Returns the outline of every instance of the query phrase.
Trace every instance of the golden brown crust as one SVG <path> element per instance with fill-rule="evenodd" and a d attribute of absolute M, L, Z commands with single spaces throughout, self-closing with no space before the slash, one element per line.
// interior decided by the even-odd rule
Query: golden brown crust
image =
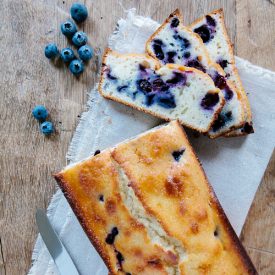
<path fill-rule="evenodd" d="M 161 67 L 159 62 L 154 58 L 148 55 L 138 54 L 126 54 L 128 55 L 123 54 L 123 55 L 113 51 L 110 49 L 106 49 L 106 50 L 103 57 L 101 73 L 98 90 L 101 95 L 106 98 L 123 104 L 138 110 L 157 117 L 162 119 L 166 121 L 170 121 L 171 119 L 156 113 L 150 110 L 137 106 L 117 97 L 109 95 L 104 93 L 103 89 L 104 73 L 104 67 L 106 63 L 106 59 L 108 55 L 123 56 L 127 56 L 131 57 L 138 56 L 145 56 L 146 59 L 154 60 L 155 64 L 155 70 L 159 69 Z M 203 131 L 188 124 L 182 121 L 180 122 L 185 126 L 202 133 L 204 133 L 208 132 L 214 122 L 217 118 L 225 103 L 225 98 L 224 100 L 223 96 L 221 101 L 220 106 L 216 111 L 213 117 L 211 122 L 209 123 L 209 127 Z M 191 71 L 200 74 L 205 78 L 206 74 L 195 68 L 187 67 L 181 65 L 173 64 L 168 64 L 164 66 L 166 66 L 169 68 L 176 69 L 182 71 Z"/>

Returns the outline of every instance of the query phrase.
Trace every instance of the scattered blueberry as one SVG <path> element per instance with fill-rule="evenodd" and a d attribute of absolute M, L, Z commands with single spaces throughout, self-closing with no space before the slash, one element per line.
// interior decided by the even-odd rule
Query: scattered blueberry
<path fill-rule="evenodd" d="M 198 58 L 188 61 L 187 65 L 188 67 L 192 67 L 197 69 L 203 72 L 207 72 L 206 71 L 203 65 L 199 62 Z"/>
<path fill-rule="evenodd" d="M 175 28 L 176 27 L 179 25 L 179 19 L 175 17 L 175 18 L 172 19 L 171 23 L 171 27 Z"/>
<path fill-rule="evenodd" d="M 112 245 L 114 243 L 115 239 L 115 238 L 119 233 L 118 229 L 117 227 L 113 227 L 111 231 L 107 236 L 105 240 L 107 244 Z"/>
<path fill-rule="evenodd" d="M 179 161 L 181 157 L 185 151 L 185 149 L 181 149 L 183 150 L 175 151 L 173 152 L 172 155 L 175 160 L 175 161 L 179 162 Z"/>
<path fill-rule="evenodd" d="M 216 26 L 216 22 L 214 18 L 213 19 L 210 15 L 206 15 L 206 18 L 207 24 L 213 27 L 215 27 Z"/>
<path fill-rule="evenodd" d="M 47 121 L 43 122 L 40 126 L 40 130 L 43 134 L 48 135 L 52 134 L 54 130 L 53 124 L 51 122 Z"/>
<path fill-rule="evenodd" d="M 106 74 L 107 72 L 107 77 L 111 80 L 117 80 L 117 78 L 111 74 L 111 69 L 107 67 L 105 70 Z"/>
<path fill-rule="evenodd" d="M 78 47 L 82 47 L 81 46 L 86 44 L 87 42 L 87 37 L 86 33 L 79 31 L 80 32 L 76 32 L 73 37 L 72 40 L 73 44 Z"/>
<path fill-rule="evenodd" d="M 93 50 L 90 46 L 86 45 L 83 46 L 78 49 L 78 53 L 81 60 L 82 59 L 83 61 L 87 61 L 91 59 L 93 55 Z"/>
<path fill-rule="evenodd" d="M 61 31 L 66 37 L 70 38 L 77 32 L 77 28 L 75 24 L 76 23 L 74 23 L 70 21 L 67 21 L 61 24 Z"/>
<path fill-rule="evenodd" d="M 80 22 L 78 23 L 85 21 L 88 15 L 88 11 L 85 5 L 84 5 L 80 3 L 74 3 L 71 7 L 70 11 L 71 13 L 72 18 L 77 22 Z"/>
<path fill-rule="evenodd" d="M 124 257 L 123 256 L 119 251 L 115 250 L 116 256 L 118 263 L 118 264 L 120 268 L 121 271 L 122 269 L 122 262 L 124 261 Z"/>
<path fill-rule="evenodd" d="M 189 53 L 188 51 L 184 53 L 183 56 L 186 60 L 187 59 L 191 56 L 190 51 Z"/>
<path fill-rule="evenodd" d="M 104 202 L 104 197 L 101 193 L 101 195 L 99 195 L 99 200 L 102 202 Z"/>
<path fill-rule="evenodd" d="M 204 97 L 201 102 L 201 106 L 205 109 L 207 110 L 211 110 L 219 101 L 219 97 L 218 93 L 207 93 Z"/>
<path fill-rule="evenodd" d="M 146 92 L 146 93 L 151 92 L 152 88 L 151 89 L 151 84 L 148 80 L 142 79 L 137 81 L 137 85 L 141 91 Z"/>
<path fill-rule="evenodd" d="M 254 133 L 254 130 L 252 124 L 251 124 L 247 122 L 246 122 L 244 126 L 241 131 L 247 133 L 247 134 Z"/>
<path fill-rule="evenodd" d="M 165 91 L 169 89 L 169 88 L 164 82 L 161 78 L 159 78 L 155 79 L 152 83 L 152 86 L 153 90 L 158 90 Z"/>
<path fill-rule="evenodd" d="M 156 94 L 152 93 L 148 93 L 150 94 L 146 94 L 146 99 L 145 103 L 147 106 L 151 106 L 154 102 L 154 99 Z"/>
<path fill-rule="evenodd" d="M 155 39 L 153 42 L 153 47 L 152 45 L 155 54 L 156 56 L 159 60 L 163 60 L 164 58 L 164 54 L 162 48 L 163 43 L 162 42 L 160 39 Z"/>
<path fill-rule="evenodd" d="M 218 74 L 214 79 L 215 86 L 222 90 L 223 89 L 227 87 L 227 84 L 225 78 L 221 75 Z"/>
<path fill-rule="evenodd" d="M 174 95 L 173 95 L 169 92 L 164 92 L 156 94 L 155 98 L 158 105 L 163 107 L 164 108 L 168 109 L 173 108 L 177 107 L 176 106 Z"/>
<path fill-rule="evenodd" d="M 55 43 L 50 43 L 46 45 L 45 50 L 44 52 L 46 57 L 50 59 L 51 59 L 57 56 L 59 52 L 57 47 Z"/>
<path fill-rule="evenodd" d="M 195 33 L 199 34 L 205 44 L 207 42 L 210 40 L 210 31 L 207 27 L 206 25 L 203 25 L 195 29 L 194 30 Z"/>
<path fill-rule="evenodd" d="M 174 63 L 174 58 L 177 54 L 177 53 L 173 51 L 169 51 L 168 53 L 167 51 L 167 62 L 170 63 Z"/>
<path fill-rule="evenodd" d="M 118 86 L 117 89 L 118 92 L 121 92 L 127 89 L 129 87 L 126 85 L 121 85 L 123 86 Z"/>
<path fill-rule="evenodd" d="M 72 49 L 68 48 L 63 48 L 65 49 L 62 49 L 61 53 L 61 57 L 64 62 L 71 62 L 75 57 L 75 55 Z"/>
<path fill-rule="evenodd" d="M 84 66 L 82 62 L 76 59 L 72 61 L 71 62 L 69 66 L 70 71 L 75 75 L 78 75 L 82 73 L 84 69 Z"/>
<path fill-rule="evenodd" d="M 100 150 L 96 150 L 94 154 L 94 156 L 95 156 L 99 154 L 100 154 L 101 151 Z"/>
<path fill-rule="evenodd" d="M 178 34 L 174 34 L 176 35 L 173 35 L 173 37 L 175 40 L 179 40 L 180 41 L 182 45 L 182 49 L 187 49 L 190 45 L 190 44 L 189 40 L 185 38 Z"/>
<path fill-rule="evenodd" d="M 233 91 L 227 86 L 223 89 L 224 96 L 226 100 L 228 100 L 232 99 L 233 95 Z"/>
<path fill-rule="evenodd" d="M 169 84 L 175 84 L 173 85 L 178 84 L 185 85 L 186 81 L 186 75 L 178 72 L 173 72 L 173 76 L 172 78 L 167 80 L 166 83 Z"/>
<path fill-rule="evenodd" d="M 228 112 L 224 114 L 225 113 L 220 113 L 218 116 L 218 117 L 214 122 L 212 126 L 212 130 L 215 132 L 219 130 L 220 128 L 224 127 L 227 122 L 231 120 L 232 120 L 232 112 L 230 111 Z"/>
<path fill-rule="evenodd" d="M 32 111 L 32 115 L 33 113 L 34 118 L 40 121 L 44 121 L 47 117 L 48 116 L 48 112 L 47 110 L 44 106 L 40 105 L 36 106 Z"/>
<path fill-rule="evenodd" d="M 223 69 L 226 68 L 229 63 L 227 60 L 220 60 L 217 62 Z"/>

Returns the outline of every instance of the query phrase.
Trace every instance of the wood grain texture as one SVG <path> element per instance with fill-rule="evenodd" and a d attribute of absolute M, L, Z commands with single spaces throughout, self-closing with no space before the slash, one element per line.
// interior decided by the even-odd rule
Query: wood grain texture
<path fill-rule="evenodd" d="M 37 207 L 46 208 L 55 189 L 55 182 L 50 175 L 65 166 L 65 154 L 81 113 L 84 109 L 88 91 L 92 88 L 97 78 L 98 62 L 97 58 L 88 64 L 84 74 L 78 78 L 71 76 L 66 67 L 60 63 L 54 64 L 44 57 L 44 45 L 49 42 L 56 42 L 61 49 L 69 43 L 59 31 L 60 22 L 70 17 L 68 13 L 72 0 L 2 0 L 0 12 L 1 19 L 0 46 L 1 65 L 0 70 L 0 179 L 0 274 L 25 274 L 30 266 L 31 255 L 37 232 L 33 216 Z M 117 20 L 125 15 L 124 11 L 129 8 L 136 7 L 139 14 L 150 16 L 155 20 L 163 21 L 171 11 L 178 7 L 183 11 L 185 22 L 189 23 L 200 15 L 223 6 L 230 36 L 236 47 L 236 53 L 252 62 L 274 70 L 275 6 L 272 1 L 262 0 L 211 0 L 207 1 L 189 0 L 160 1 L 156 0 L 116 0 L 90 1 L 85 1 L 90 13 L 88 20 L 80 28 L 88 33 L 91 44 L 99 55 L 107 44 L 107 40 L 114 28 Z M 260 274 L 275 274 L 275 246 L 274 225 L 275 193 L 274 185 L 275 179 L 274 155 L 257 194 L 242 233 L 242 239 Z M 49 110 L 57 132 L 48 139 L 38 132 L 38 123 L 31 117 L 31 109 L 38 104 L 44 104 Z"/>

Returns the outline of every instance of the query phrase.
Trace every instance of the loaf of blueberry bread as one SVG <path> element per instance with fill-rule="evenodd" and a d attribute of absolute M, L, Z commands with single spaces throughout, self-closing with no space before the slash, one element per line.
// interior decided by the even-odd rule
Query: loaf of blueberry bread
<path fill-rule="evenodd" d="M 199 70 L 178 65 L 170 64 L 161 67 L 158 61 L 146 55 L 140 54 L 119 54 L 108 49 L 104 55 L 99 89 L 100 93 L 105 97 L 128 105 L 166 120 L 178 119 L 183 125 L 204 133 L 208 131 L 224 105 L 224 98 L 219 89 L 215 87 L 214 83 L 210 77 Z"/>
<path fill-rule="evenodd" d="M 244 123 L 244 108 L 238 91 L 232 82 L 225 79 L 225 73 L 221 67 L 211 59 L 205 46 L 200 36 L 183 25 L 182 20 L 182 16 L 179 10 L 175 10 L 164 22 L 149 39 L 146 44 L 146 52 L 151 56 L 159 60 L 162 65 L 169 63 L 173 63 L 196 68 L 208 74 L 213 80 L 215 84 L 222 92 L 225 98 L 225 104 L 221 112 L 218 116 L 208 134 L 213 138 L 220 136 L 234 129 L 242 127 Z"/>
<path fill-rule="evenodd" d="M 174 275 L 225 274 L 235 275 L 258 274 L 233 230 L 222 209 L 180 124 L 175 120 L 168 124 L 153 129 L 137 137 L 122 143 L 111 149 L 106 150 L 79 163 L 71 165 L 55 175 L 56 179 L 89 238 L 109 269 L 110 274 L 152 275 L 163 274 Z"/>
<path fill-rule="evenodd" d="M 199 19 L 189 26 L 190 28 L 201 37 L 209 53 L 211 58 L 216 62 L 221 65 L 224 70 L 226 74 L 226 79 L 231 80 L 239 92 L 240 98 L 242 102 L 245 109 L 245 122 L 243 126 L 239 129 L 231 132 L 226 135 L 229 136 L 236 136 L 249 134 L 254 132 L 252 124 L 252 117 L 250 105 L 246 93 L 244 89 L 237 70 L 234 57 L 233 48 L 225 26 L 223 10 L 221 9 L 212 12 L 209 14 Z"/>

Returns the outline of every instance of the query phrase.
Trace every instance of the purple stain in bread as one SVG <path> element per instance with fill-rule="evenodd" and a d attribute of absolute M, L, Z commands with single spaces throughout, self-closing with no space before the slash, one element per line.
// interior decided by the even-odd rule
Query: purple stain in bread
<path fill-rule="evenodd" d="M 216 25 L 216 22 L 214 18 L 213 19 L 210 15 L 206 15 L 206 20 L 207 24 L 213 27 L 217 26 Z"/>
<path fill-rule="evenodd" d="M 168 84 L 167 86 L 161 78 L 158 78 L 156 79 L 152 82 L 152 89 L 155 91 L 167 91 L 169 89 Z"/>
<path fill-rule="evenodd" d="M 253 133 L 254 133 L 254 129 L 253 128 L 252 123 L 250 123 L 246 122 L 241 131 L 248 134 Z"/>
<path fill-rule="evenodd" d="M 123 255 L 119 251 L 115 249 L 116 259 L 117 257 L 118 265 L 120 270 L 123 270 L 122 264 L 124 260 L 124 259 Z"/>
<path fill-rule="evenodd" d="M 181 45 L 181 48 L 184 49 L 185 49 L 189 48 L 190 44 L 189 40 L 185 38 L 178 34 L 174 34 L 173 37 L 174 39 L 180 41 Z"/>
<path fill-rule="evenodd" d="M 151 106 L 154 102 L 154 99 L 156 94 L 154 93 L 148 93 L 150 94 L 146 94 L 146 98 L 145 103 L 147 106 Z"/>
<path fill-rule="evenodd" d="M 174 95 L 167 91 L 165 92 L 157 93 L 155 96 L 155 100 L 158 105 L 164 108 L 168 109 L 175 108 L 176 106 Z"/>
<path fill-rule="evenodd" d="M 189 61 L 188 61 L 187 65 L 188 67 L 192 67 L 197 69 L 203 72 L 207 72 L 206 71 L 204 67 L 200 62 L 198 59 L 198 58 L 194 59 L 193 59 Z"/>
<path fill-rule="evenodd" d="M 220 129 L 226 125 L 226 123 L 232 120 L 232 112 L 230 111 L 228 112 L 224 114 L 225 113 L 220 113 L 217 118 L 214 122 L 212 126 L 212 128 L 213 132 L 217 132 Z"/>
<path fill-rule="evenodd" d="M 198 34 L 202 39 L 204 43 L 208 42 L 210 39 L 210 35 L 211 35 L 210 31 L 206 25 L 203 25 L 199 27 L 194 29 L 194 32 Z"/>
<path fill-rule="evenodd" d="M 173 76 L 172 78 L 167 80 L 166 83 L 170 85 L 184 85 L 186 84 L 186 80 L 187 78 L 185 74 L 177 72 L 173 72 Z"/>
<path fill-rule="evenodd" d="M 117 227 L 113 227 L 111 231 L 107 236 L 105 240 L 107 244 L 112 245 L 114 243 L 115 239 L 115 238 L 119 233 Z"/>
<path fill-rule="evenodd" d="M 107 67 L 105 70 L 105 71 L 107 74 L 107 78 L 109 78 L 111 80 L 117 80 L 117 78 L 111 74 L 111 69 Z"/>
<path fill-rule="evenodd" d="M 137 81 L 137 85 L 140 90 L 145 93 L 151 92 L 152 89 L 151 84 L 148 80 L 144 79 L 141 79 Z"/>
<path fill-rule="evenodd" d="M 218 60 L 217 62 L 223 69 L 226 68 L 229 63 L 227 60 Z"/>
<path fill-rule="evenodd" d="M 174 151 L 172 154 L 172 155 L 175 161 L 179 162 L 180 159 L 185 151 L 185 149 L 180 149 L 182 150 Z"/>
<path fill-rule="evenodd" d="M 178 26 L 180 22 L 178 18 L 176 18 L 176 17 L 172 19 L 171 23 L 171 27 L 174 28 Z"/>
<path fill-rule="evenodd" d="M 219 97 L 218 93 L 212 93 L 208 92 L 201 101 L 201 107 L 202 107 L 207 110 L 212 110 L 212 109 L 219 101 Z"/>
<path fill-rule="evenodd" d="M 231 100 L 233 98 L 233 94 L 234 95 L 232 90 L 227 86 L 222 90 L 224 95 L 224 96 L 226 100 Z"/>
<path fill-rule="evenodd" d="M 121 92 L 127 89 L 128 87 L 128 85 L 121 85 L 123 86 L 118 86 L 117 89 L 118 92 Z"/>

